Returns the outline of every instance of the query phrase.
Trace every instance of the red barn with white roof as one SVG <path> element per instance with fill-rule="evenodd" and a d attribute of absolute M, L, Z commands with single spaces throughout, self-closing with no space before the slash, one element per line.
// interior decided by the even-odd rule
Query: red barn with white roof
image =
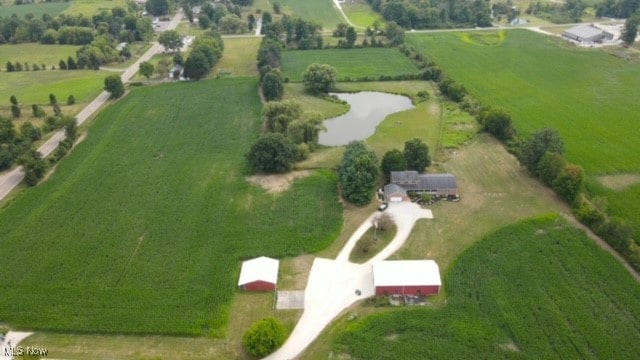
<path fill-rule="evenodd" d="M 277 287 L 279 264 L 278 260 L 262 256 L 262 257 L 251 259 L 243 262 L 239 279 L 238 284 L 239 287 L 246 291 L 275 291 Z"/>
<path fill-rule="evenodd" d="M 441 281 L 439 268 L 436 262 L 432 260 L 397 260 L 393 261 L 381 261 L 373 263 L 373 279 L 376 295 L 434 295 L 439 293 L 441 285 Z"/>

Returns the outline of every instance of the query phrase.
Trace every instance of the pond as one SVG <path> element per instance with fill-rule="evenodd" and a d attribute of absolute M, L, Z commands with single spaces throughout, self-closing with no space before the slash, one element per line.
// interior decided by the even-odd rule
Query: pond
<path fill-rule="evenodd" d="M 381 122 L 389 115 L 398 112 L 414 108 L 410 98 L 404 96 L 378 92 L 360 92 L 356 93 L 333 93 L 331 94 L 350 104 L 350 110 L 346 113 L 337 117 L 325 120 L 323 123 L 327 130 L 319 133 L 319 144 L 330 146 L 336 146 L 345 145 L 354 140 L 362 140 L 374 134 L 377 125 Z"/>

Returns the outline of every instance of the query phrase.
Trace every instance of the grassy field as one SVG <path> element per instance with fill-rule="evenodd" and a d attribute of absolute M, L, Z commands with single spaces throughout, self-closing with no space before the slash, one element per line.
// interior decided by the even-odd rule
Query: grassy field
<path fill-rule="evenodd" d="M 9 104 L 8 100 L 11 95 L 15 95 L 20 103 L 25 105 L 38 104 L 48 104 L 49 100 L 48 96 L 51 93 L 55 94 L 59 100 L 66 99 L 69 95 L 73 95 L 78 102 L 84 102 L 92 99 L 102 91 L 104 78 L 111 72 L 86 70 L 62 71 L 57 70 L 53 71 L 48 70 L 46 71 L 38 71 L 3 73 L 3 80 L 0 84 L 0 99 L 7 99 L 7 107 Z"/>
<path fill-rule="evenodd" d="M 0 84 L 0 99 L 7 99 L 0 104 L 0 114 L 4 116 L 11 116 L 9 99 L 11 95 L 15 95 L 21 105 L 22 116 L 17 123 L 19 127 L 19 121 L 26 120 L 35 121 L 37 125 L 42 119 L 30 119 L 32 113 L 31 105 L 36 104 L 43 105 L 46 112 L 51 115 L 53 111 L 49 105 L 49 93 L 55 94 L 60 104 L 63 114 L 74 115 L 85 105 L 102 92 L 104 78 L 110 73 L 102 71 L 80 70 L 70 71 L 48 70 L 46 71 L 38 71 L 2 73 L 2 80 Z M 69 95 L 73 95 L 76 99 L 76 105 L 66 106 L 66 101 Z"/>
<path fill-rule="evenodd" d="M 416 308 L 379 314 L 351 322 L 339 335 L 333 348 L 334 356 L 343 353 L 359 359 L 396 359 L 400 353 L 405 358 L 461 359 L 478 358 L 510 359 L 533 358 L 545 358 L 622 359 L 640 351 L 640 286 L 610 254 L 604 252 L 581 232 L 565 222 L 549 217 L 524 222 L 504 228 L 490 235 L 461 255 L 443 280 L 449 297 L 446 307 L 440 309 Z M 326 358 L 326 354 L 314 354 L 313 358 Z"/>
<path fill-rule="evenodd" d="M 36 18 L 40 18 L 44 14 L 48 14 L 54 17 L 68 9 L 72 2 L 41 2 L 36 4 L 30 4 L 16 5 L 3 3 L 0 7 L 0 17 L 8 18 L 14 14 L 18 16 L 21 20 L 27 14 L 33 14 Z"/>
<path fill-rule="evenodd" d="M 391 241 L 396 234 L 397 229 L 394 224 L 390 228 L 383 231 L 375 229 L 372 227 L 367 230 L 357 242 L 349 256 L 349 261 L 357 263 L 364 263 L 386 247 Z"/>
<path fill-rule="evenodd" d="M 339 11 L 334 6 L 332 0 L 315 0 L 311 1 L 307 0 L 278 0 L 282 7 L 282 11 L 296 17 L 298 17 L 320 23 L 325 31 L 331 31 L 337 27 L 335 26 L 339 23 L 345 22 Z M 263 9 L 272 11 L 272 9 Z M 276 1 L 271 1 L 272 3 Z"/>
<path fill-rule="evenodd" d="M 127 9 L 127 0 L 73 0 L 71 6 L 65 12 L 65 14 L 74 15 L 78 14 L 82 14 L 86 16 L 90 16 L 98 13 L 104 10 L 108 11 L 112 8 L 118 6 Z"/>
<path fill-rule="evenodd" d="M 371 26 L 375 21 L 384 22 L 383 18 L 380 14 L 375 12 L 365 0 L 349 0 L 342 3 L 341 6 L 344 12 L 354 25 L 364 28 Z"/>
<path fill-rule="evenodd" d="M 81 46 L 67 45 L 45 45 L 37 43 L 27 43 L 23 44 L 7 44 L 0 46 L 0 64 L 2 71 L 6 71 L 6 64 L 8 60 L 13 63 L 18 62 L 23 63 L 27 62 L 30 65 L 36 64 L 40 66 L 44 64 L 49 71 L 53 65 L 57 70 L 61 59 L 67 60 L 70 55 L 75 58 L 76 52 Z"/>
<path fill-rule="evenodd" d="M 86 140 L 58 166 L 53 177 L 46 182 L 21 194 L 0 211 L 1 273 L 13 275 L 0 278 L 0 288 L 7 289 L 0 300 L 0 319 L 19 328 L 63 330 L 105 333 L 150 333 L 224 336 L 241 259 L 260 255 L 275 256 L 294 255 L 319 250 L 329 245 L 338 234 L 342 221 L 342 207 L 338 201 L 335 175 L 320 171 L 296 182 L 288 192 L 275 196 L 244 181 L 244 154 L 258 135 L 260 103 L 256 91 L 257 81 L 248 77 L 191 83 L 170 84 L 139 89 L 106 110 L 96 119 Z"/>
<path fill-rule="evenodd" d="M 283 51 L 282 64 L 283 75 L 293 81 L 302 81 L 302 73 L 313 63 L 328 64 L 336 68 L 339 80 L 348 77 L 354 79 L 361 77 L 377 77 L 381 75 L 390 75 L 413 74 L 419 72 L 411 61 L 395 49 L 387 48 L 365 48 L 361 49 L 344 49 Z"/>
<path fill-rule="evenodd" d="M 503 40 L 490 45 L 467 33 L 457 33 L 407 36 L 407 41 L 420 48 L 444 69 L 445 73 L 465 85 L 469 92 L 484 103 L 503 108 L 511 113 L 518 130 L 526 134 L 545 127 L 555 128 L 561 133 L 566 145 L 568 160 L 583 166 L 591 177 L 607 174 L 636 173 L 640 171 L 637 155 L 640 151 L 640 129 L 634 122 L 640 112 L 640 104 L 633 89 L 640 87 L 640 66 L 597 50 L 571 47 L 557 39 L 522 30 L 504 32 Z M 629 219 L 640 229 L 640 187 L 638 186 L 614 193 L 590 187 L 591 191 L 608 197 L 611 211 Z"/>
<path fill-rule="evenodd" d="M 256 59 L 261 40 L 260 38 L 226 38 L 224 41 L 225 50 L 222 58 L 216 68 L 217 74 L 229 74 L 232 76 L 257 76 L 258 72 L 256 66 Z"/>

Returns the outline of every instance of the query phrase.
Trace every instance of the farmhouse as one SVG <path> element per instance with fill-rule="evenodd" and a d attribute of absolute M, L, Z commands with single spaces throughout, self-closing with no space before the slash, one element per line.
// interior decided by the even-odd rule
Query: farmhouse
<path fill-rule="evenodd" d="M 565 31 L 562 34 L 562 36 L 568 39 L 582 43 L 594 43 L 601 42 L 604 40 L 612 40 L 614 35 L 593 25 L 589 25 L 581 24 Z"/>
<path fill-rule="evenodd" d="M 251 259 L 243 262 L 239 279 L 238 284 L 239 287 L 246 291 L 275 291 L 277 288 L 277 283 L 279 266 L 279 262 L 278 260 L 262 256 L 257 258 Z"/>
<path fill-rule="evenodd" d="M 373 279 L 376 295 L 434 295 L 439 293 L 441 285 L 439 268 L 436 262 L 432 260 L 396 260 L 394 261 L 381 261 L 373 263 Z"/>
<path fill-rule="evenodd" d="M 391 171 L 391 183 L 384 187 L 384 193 L 387 201 L 394 202 L 406 200 L 406 192 L 411 191 L 421 193 L 429 193 L 435 196 L 444 197 L 451 196 L 458 197 L 458 192 L 456 180 L 454 176 L 450 174 L 419 174 L 415 171 Z"/>

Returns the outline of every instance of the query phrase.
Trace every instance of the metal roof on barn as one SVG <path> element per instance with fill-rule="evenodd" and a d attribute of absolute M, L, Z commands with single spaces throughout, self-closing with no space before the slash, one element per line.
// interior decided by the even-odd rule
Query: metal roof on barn
<path fill-rule="evenodd" d="M 275 284 L 277 283 L 279 266 L 279 260 L 262 256 L 257 258 L 251 259 L 243 262 L 238 284 L 239 287 L 256 281 L 263 281 Z"/>

